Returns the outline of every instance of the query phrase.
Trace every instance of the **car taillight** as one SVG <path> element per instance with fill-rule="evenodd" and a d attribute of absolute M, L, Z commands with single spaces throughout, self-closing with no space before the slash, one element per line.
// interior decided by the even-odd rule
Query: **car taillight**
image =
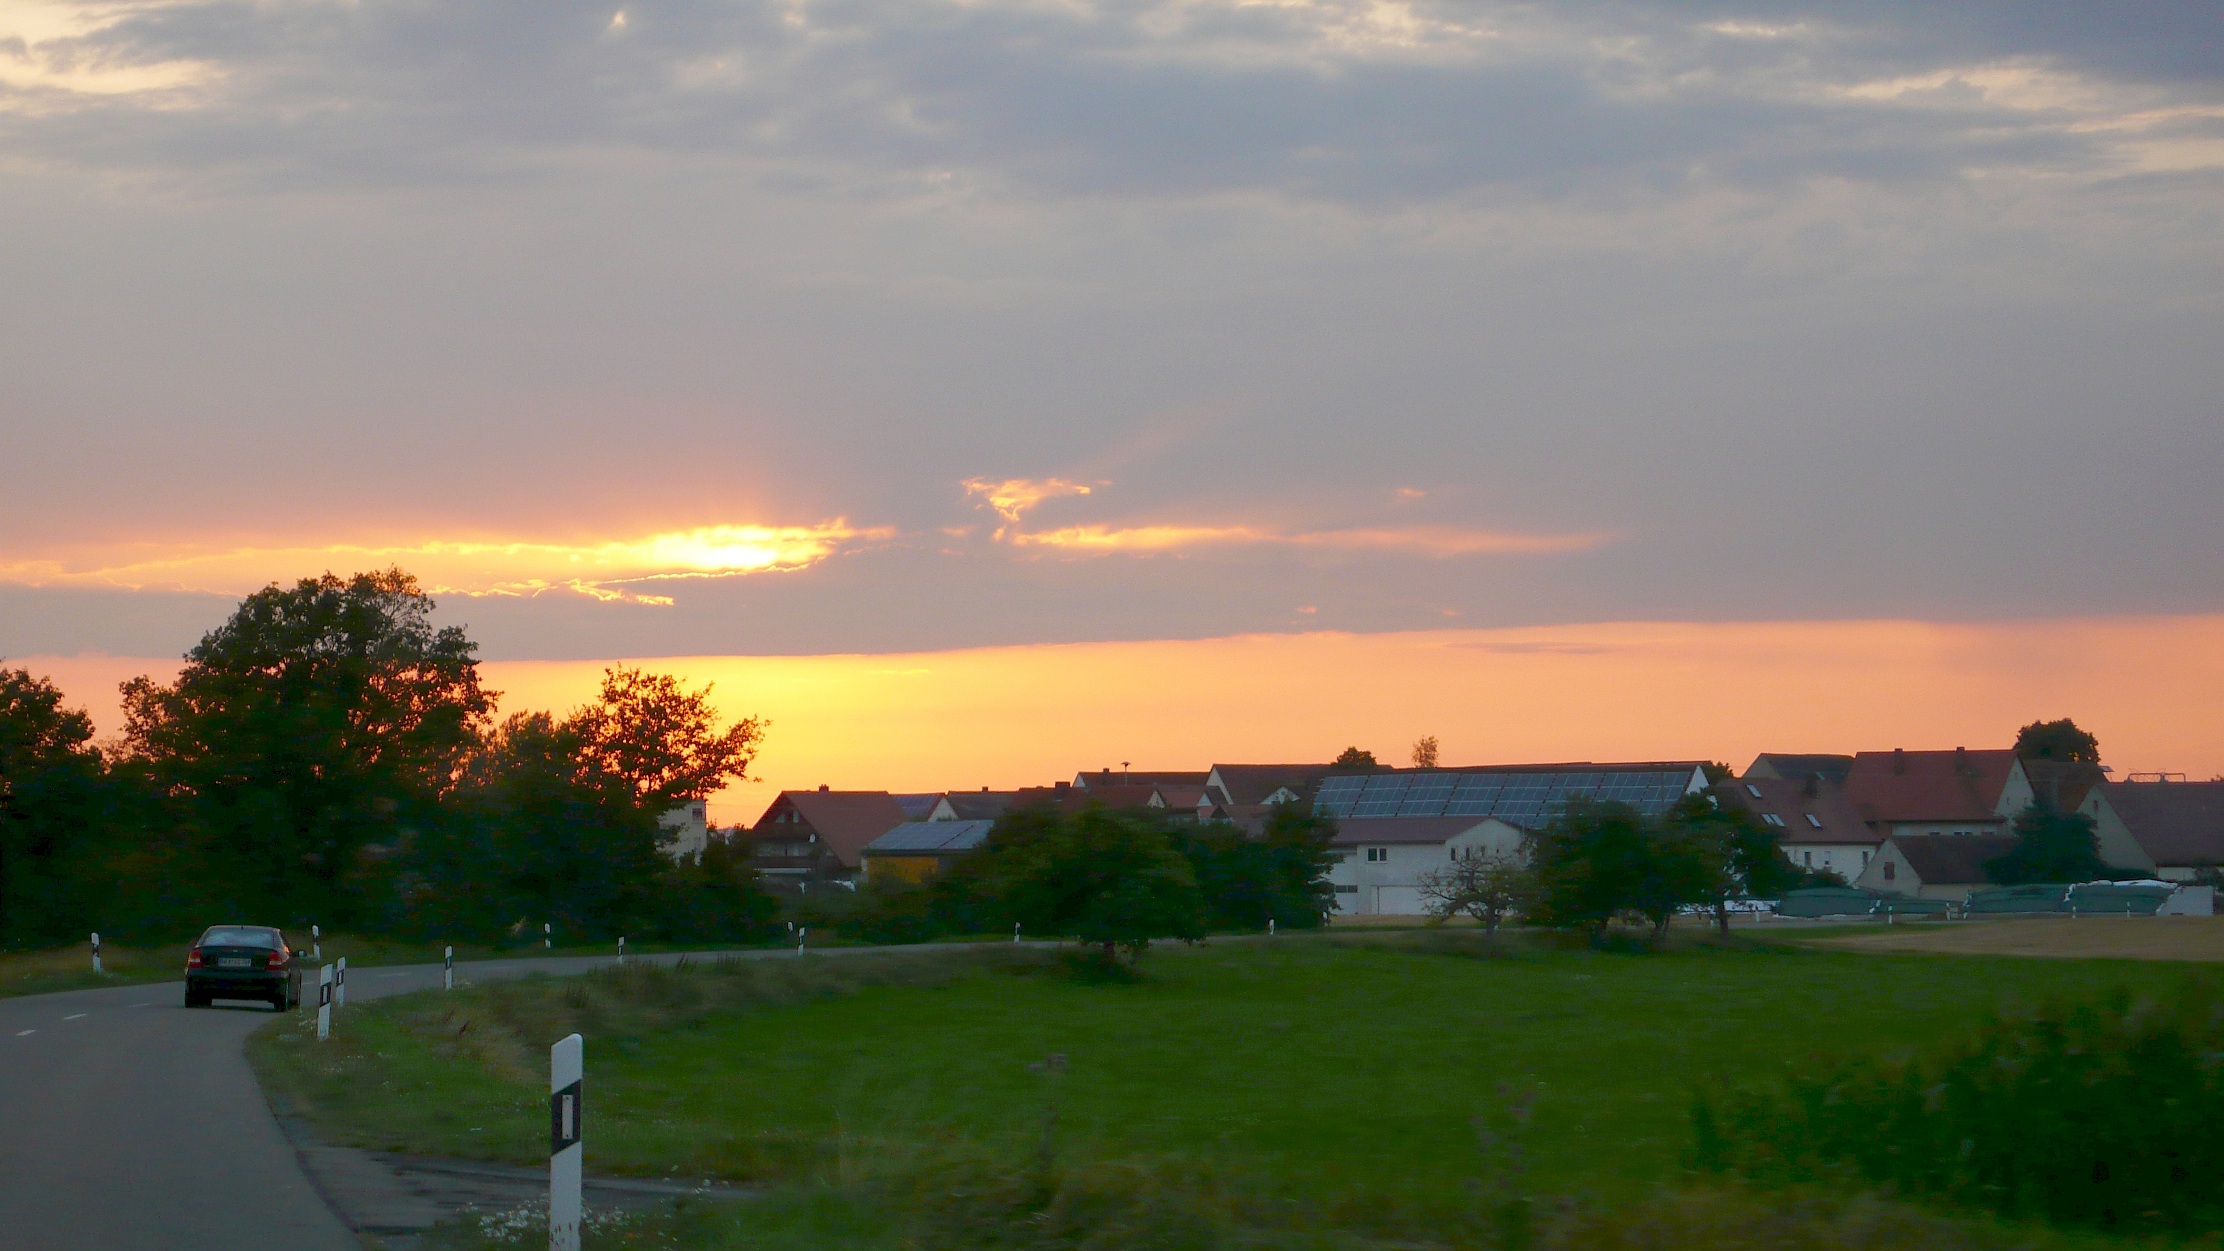
<path fill-rule="evenodd" d="M 189 951 L 186 966 L 189 969 L 199 968 L 203 967 L 203 957 L 200 949 L 196 947 Z"/>
<path fill-rule="evenodd" d="M 274 971 L 283 969 L 287 962 L 287 954 L 283 951 L 274 951 L 267 957 L 267 968 Z"/>

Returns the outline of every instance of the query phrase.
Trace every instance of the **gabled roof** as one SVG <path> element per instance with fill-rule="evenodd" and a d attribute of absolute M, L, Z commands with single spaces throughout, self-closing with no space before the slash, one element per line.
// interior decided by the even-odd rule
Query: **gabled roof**
<path fill-rule="evenodd" d="M 1313 789 L 1332 767 L 1327 763 L 1314 764 L 1216 764 L 1208 776 L 1219 785 L 1228 803 L 1239 805 L 1263 804 L 1268 796 L 1285 788 L 1298 795 L 1300 802 L 1310 802 Z"/>
<path fill-rule="evenodd" d="M 2013 750 L 1954 750 L 1918 751 L 1895 750 L 1857 753 L 1845 784 L 1846 797 L 1866 821 L 1888 823 L 1915 822 L 1998 822 L 1997 804 L 2016 760 Z"/>
<path fill-rule="evenodd" d="M 2224 864 L 2224 782 L 2104 782 L 2097 787 L 2102 798 L 2119 817 L 2136 842 L 2157 866 L 2210 866 Z"/>
<path fill-rule="evenodd" d="M 1442 844 L 1459 835 L 1490 822 L 1493 818 L 1432 816 L 1427 817 L 1350 818 L 1340 821 L 1331 845 L 1340 846 L 1407 844 Z"/>
<path fill-rule="evenodd" d="M 799 814 L 803 823 L 845 867 L 856 867 L 860 851 L 875 838 L 907 820 L 904 811 L 888 791 L 783 791 L 759 821 L 756 832 L 782 834 L 793 831 L 767 822 L 772 813 L 785 804 Z"/>
<path fill-rule="evenodd" d="M 1888 842 L 1907 862 L 1923 886 L 1958 885 L 1991 885 L 1983 867 L 1987 862 L 2005 855 L 2015 847 L 2017 840 L 2013 835 L 1978 834 L 1974 835 L 1894 835 Z"/>
<path fill-rule="evenodd" d="M 940 821 L 911 821 L 897 826 L 876 838 L 862 850 L 862 854 L 875 856 L 898 854 L 926 855 L 933 854 L 957 854 L 977 848 L 987 837 L 995 823 L 989 820 Z"/>
<path fill-rule="evenodd" d="M 1805 782 L 1750 775 L 1721 783 L 1711 789 L 1725 806 L 1740 808 L 1762 816 L 1782 845 L 1852 844 L 1877 845 L 1884 837 L 1867 824 L 1846 798 L 1843 789 L 1812 774 Z M 1770 814 L 1781 819 L 1782 825 L 1765 820 Z"/>
<path fill-rule="evenodd" d="M 983 790 L 977 792 L 957 791 L 948 792 L 941 798 L 947 803 L 957 820 L 993 819 L 999 816 L 1025 792 L 1018 791 L 993 791 Z"/>
<path fill-rule="evenodd" d="M 904 811 L 910 820 L 924 820 L 932 811 L 941 797 L 941 792 L 931 793 L 894 793 L 892 797 Z"/>
<path fill-rule="evenodd" d="M 1855 762 L 1852 755 L 1813 753 L 1761 753 L 1749 764 L 1743 776 L 1749 778 L 1803 782 L 1812 777 L 1841 784 Z"/>
<path fill-rule="evenodd" d="M 1453 816 L 1479 819 L 1493 816 L 1519 828 L 1534 828 L 1549 822 L 1570 799 L 1624 802 L 1646 816 L 1658 816 L 1692 790 L 1704 788 L 1704 765 L 1698 762 L 1594 763 L 1590 762 L 1466 767 L 1450 769 L 1385 769 L 1363 774 L 1333 773 L 1322 780 L 1313 800 L 1315 813 L 1337 819 L 1381 817 Z"/>
<path fill-rule="evenodd" d="M 1077 773 L 1072 783 L 1074 787 L 1092 790 L 1113 786 L 1203 785 L 1208 775 L 1206 771 L 1150 771 L 1105 768 L 1095 773 L 1083 772 Z"/>

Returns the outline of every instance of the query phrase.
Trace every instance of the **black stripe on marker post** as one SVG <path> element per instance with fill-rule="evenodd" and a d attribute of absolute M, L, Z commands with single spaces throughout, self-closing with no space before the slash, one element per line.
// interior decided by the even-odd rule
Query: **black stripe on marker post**
<path fill-rule="evenodd" d="M 583 1081 L 578 1081 L 550 1095 L 550 1154 L 553 1156 L 572 1146 L 579 1144 L 583 1138 Z"/>

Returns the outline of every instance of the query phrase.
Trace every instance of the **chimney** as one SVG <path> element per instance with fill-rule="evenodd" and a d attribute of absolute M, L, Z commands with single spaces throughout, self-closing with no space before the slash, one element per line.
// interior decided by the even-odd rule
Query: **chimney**
<path fill-rule="evenodd" d="M 821 783 L 817 788 L 819 792 L 824 793 L 829 792 L 830 788 L 828 784 Z"/>
<path fill-rule="evenodd" d="M 989 793 L 990 788 L 985 785 L 980 788 L 980 793 Z"/>
<path fill-rule="evenodd" d="M 1906 770 L 1905 749 L 1896 747 L 1893 751 L 1892 773 L 1897 774 L 1904 774 Z"/>
<path fill-rule="evenodd" d="M 1955 771 L 1957 775 L 1968 776 L 1973 773 L 1967 759 L 1967 751 L 1965 746 L 1956 746 L 1955 751 Z"/>

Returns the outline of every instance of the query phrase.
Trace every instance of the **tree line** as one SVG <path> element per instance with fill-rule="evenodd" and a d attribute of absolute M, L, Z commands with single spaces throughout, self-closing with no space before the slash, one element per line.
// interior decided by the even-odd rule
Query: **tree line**
<path fill-rule="evenodd" d="M 0 944 L 21 947 L 74 939 L 95 928 L 124 940 L 171 940 L 220 919 L 485 940 L 551 922 L 564 933 L 702 939 L 748 937 L 772 925 L 775 907 L 747 871 L 745 850 L 723 844 L 682 860 L 671 857 L 660 814 L 745 774 L 765 728 L 753 718 L 722 727 L 706 696 L 664 676 L 620 666 L 606 671 L 597 700 L 563 717 L 528 712 L 495 719 L 497 694 L 481 684 L 475 646 L 459 628 L 432 625 L 433 602 L 407 573 L 391 570 L 342 578 L 330 574 L 254 593 L 191 650 L 174 682 L 137 678 L 123 685 L 123 734 L 96 747 L 90 720 L 49 683 L 19 669 L 0 669 Z"/>

